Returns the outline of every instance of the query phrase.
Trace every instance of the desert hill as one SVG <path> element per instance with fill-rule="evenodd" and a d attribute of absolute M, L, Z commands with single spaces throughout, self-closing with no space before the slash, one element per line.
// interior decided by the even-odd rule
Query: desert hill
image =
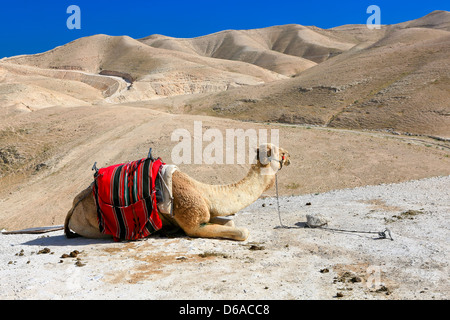
<path fill-rule="evenodd" d="M 414 20 L 398 24 L 397 26 L 401 28 L 415 28 L 413 27 L 440 29 L 450 31 L 450 12 L 441 10 L 436 10 L 425 16 L 421 18 Z"/>
<path fill-rule="evenodd" d="M 191 39 L 178 39 L 156 34 L 139 40 L 124 36 L 97 35 L 79 39 L 44 53 L 7 58 L 0 61 L 0 91 L 4 93 L 3 100 L 11 112 L 55 105 L 76 105 L 78 101 L 92 103 L 136 102 L 167 98 L 147 105 L 166 111 L 210 115 L 245 120 L 324 126 L 342 128 L 390 130 L 449 138 L 449 73 L 450 13 L 446 11 L 435 11 L 419 19 L 371 30 L 364 25 L 347 25 L 329 29 L 296 25 L 288 25 L 249 30 L 228 30 Z M 24 85 L 32 98 L 22 102 L 13 92 L 23 90 L 17 83 Z M 88 85 L 87 96 L 79 94 L 80 90 L 66 88 L 76 86 L 73 81 L 81 82 L 82 90 Z M 33 93 L 40 88 L 34 87 L 36 75 L 40 77 L 38 86 L 44 87 L 41 93 Z M 59 79 L 60 86 L 54 84 L 53 78 Z M 32 77 L 29 82 L 23 76 Z M 19 72 L 19 81 L 14 80 Z"/>
<path fill-rule="evenodd" d="M 206 95 L 201 98 L 195 97 L 184 102 L 192 112 L 238 119 L 299 124 L 312 124 L 331 127 L 366 129 L 386 129 L 417 134 L 427 134 L 450 138 L 450 95 L 449 86 L 450 62 L 448 54 L 450 45 L 450 33 L 444 27 L 450 19 L 448 12 L 437 12 L 407 24 L 388 26 L 378 31 L 378 36 L 371 38 L 338 55 L 304 71 L 295 78 L 244 89 L 237 89 L 212 95 Z M 341 33 L 347 32 L 353 36 L 369 31 L 363 26 L 344 26 L 333 29 Z M 433 27 L 416 27 L 435 17 L 440 23 L 430 25 Z M 169 104 L 180 103 L 180 109 L 185 110 L 179 100 L 173 99 Z"/>
<path fill-rule="evenodd" d="M 171 50 L 187 52 L 213 58 L 247 62 L 276 72 L 288 76 L 293 76 L 326 60 L 330 57 L 341 53 L 353 47 L 355 43 L 341 40 L 331 34 L 325 35 L 315 30 L 316 28 L 297 25 L 286 25 L 250 30 L 229 30 L 191 39 L 178 39 L 160 36 L 152 36 L 139 40 L 152 47 L 165 48 Z"/>
<path fill-rule="evenodd" d="M 5 65 L 12 64 L 26 66 L 31 66 L 43 69 L 76 71 L 107 76 L 114 76 L 122 78 L 133 86 L 127 90 L 126 95 L 130 100 L 140 100 L 177 94 L 187 94 L 222 91 L 234 86 L 259 84 L 284 78 L 280 75 L 253 65 L 230 61 L 213 59 L 185 53 L 150 47 L 136 40 L 126 36 L 118 36 L 96 35 L 90 37 L 82 38 L 44 53 L 40 54 L 21 56 L 3 59 Z"/>
<path fill-rule="evenodd" d="M 284 195 L 324 192 L 329 190 L 400 181 L 450 174 L 449 143 L 425 136 L 450 137 L 449 12 L 438 11 L 416 20 L 371 31 L 364 25 L 347 25 L 325 30 L 320 28 L 290 25 L 251 30 L 230 30 L 192 39 L 176 39 L 156 34 L 139 40 L 124 36 L 97 35 L 79 39 L 44 53 L 5 58 L 0 61 L 0 228 L 28 227 L 62 223 L 74 196 L 92 181 L 91 167 L 96 160 L 100 167 L 145 157 L 150 146 L 167 162 L 171 163 L 171 151 L 176 144 L 170 137 L 175 129 L 183 128 L 192 133 L 194 121 L 202 121 L 204 129 L 217 127 L 224 135 L 228 128 L 280 129 L 280 144 L 291 152 L 293 165 L 280 173 L 280 192 Z M 220 164 L 204 165 L 181 164 L 180 168 L 202 181 L 210 183 L 231 183 L 245 176 L 249 166 Z M 411 135 L 391 135 L 385 129 Z M 273 189 L 264 195 L 273 195 Z"/>

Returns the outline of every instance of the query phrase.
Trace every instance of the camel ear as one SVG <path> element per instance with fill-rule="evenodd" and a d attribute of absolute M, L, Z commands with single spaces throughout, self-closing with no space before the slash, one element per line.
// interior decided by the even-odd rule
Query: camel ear
<path fill-rule="evenodd" d="M 267 146 L 267 156 L 269 159 L 272 155 L 272 148 L 269 146 Z"/>
<path fill-rule="evenodd" d="M 272 154 L 272 150 L 271 150 L 270 146 L 266 146 L 268 147 L 264 149 L 266 150 L 262 150 L 259 148 L 256 149 L 256 160 L 260 162 L 262 165 L 266 165 L 270 162 L 270 158 Z"/>
<path fill-rule="evenodd" d="M 259 148 L 256 148 L 256 160 L 259 161 L 260 160 L 259 157 Z"/>

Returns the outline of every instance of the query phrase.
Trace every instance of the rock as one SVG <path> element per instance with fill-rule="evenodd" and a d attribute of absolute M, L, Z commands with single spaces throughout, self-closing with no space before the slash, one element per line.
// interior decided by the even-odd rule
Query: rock
<path fill-rule="evenodd" d="M 82 260 L 77 260 L 75 264 L 77 267 L 82 267 L 86 265 L 86 264 L 81 261 Z"/>
<path fill-rule="evenodd" d="M 391 294 L 391 290 L 387 287 L 383 285 L 381 285 L 381 287 L 375 290 L 375 292 L 380 293 L 386 293 L 384 294 L 389 295 Z"/>
<path fill-rule="evenodd" d="M 35 170 L 36 172 L 46 168 L 49 166 L 45 163 L 40 163 L 35 166 Z"/>
<path fill-rule="evenodd" d="M 265 247 L 260 245 L 251 245 L 249 248 L 249 250 L 255 251 L 260 250 L 265 250 Z"/>
<path fill-rule="evenodd" d="M 6 147 L 0 148 L 0 164 L 13 165 L 20 162 L 26 158 L 24 157 L 20 154 L 15 146 L 8 146 Z"/>
<path fill-rule="evenodd" d="M 40 250 L 36 253 L 39 254 L 47 254 L 51 252 L 52 251 L 48 248 L 45 248 Z"/>
<path fill-rule="evenodd" d="M 314 228 L 324 226 L 328 224 L 329 221 L 330 220 L 321 214 L 317 213 L 313 213 L 311 214 L 307 214 L 306 216 L 307 222 L 305 223 L 309 226 L 307 227 Z"/>
<path fill-rule="evenodd" d="M 70 257 L 77 257 L 79 253 L 79 251 L 77 250 L 75 250 L 69 253 Z"/>
<path fill-rule="evenodd" d="M 75 258 L 81 253 L 77 250 L 73 250 L 75 251 L 70 252 L 70 254 L 67 254 L 65 253 L 61 255 L 61 258 Z"/>

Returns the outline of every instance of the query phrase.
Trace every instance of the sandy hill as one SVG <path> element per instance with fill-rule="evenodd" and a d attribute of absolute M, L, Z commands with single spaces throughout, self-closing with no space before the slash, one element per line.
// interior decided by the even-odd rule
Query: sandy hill
<path fill-rule="evenodd" d="M 421 28 L 427 28 L 440 29 L 450 31 L 450 12 L 441 10 L 436 10 L 425 16 L 421 18 L 414 20 L 398 24 L 397 26 L 403 28 L 414 28 L 412 27 Z"/>
<path fill-rule="evenodd" d="M 378 37 L 379 32 L 369 33 L 364 29 L 356 33 L 336 31 L 297 25 L 286 25 L 252 30 L 230 30 L 192 39 L 177 39 L 159 35 L 152 35 L 144 39 L 136 40 L 126 36 L 116 36 L 98 35 L 82 38 L 44 53 L 13 57 L 1 60 L 0 69 L 12 74 L 9 79 L 21 74 L 20 82 L 28 82 L 23 76 L 30 76 L 34 82 L 36 74 L 47 79 L 50 83 L 53 79 L 79 81 L 80 76 L 91 79 L 80 81 L 100 91 L 96 93 L 111 102 L 138 101 L 178 95 L 221 92 L 237 87 L 262 84 L 285 79 L 297 75 L 314 66 L 355 46 Z M 69 106 L 73 99 L 88 100 L 95 103 L 102 99 L 90 95 L 84 98 L 78 94 L 58 97 L 60 93 L 67 94 L 66 85 L 46 85 L 42 78 L 40 82 L 47 90 L 51 86 L 53 93 L 33 98 L 31 103 L 24 103 L 31 108 L 52 105 L 59 105 L 65 100 Z M 8 106 L 22 105 L 22 101 L 16 101 L 14 96 L 8 96 Z M 129 85 L 124 86 L 120 79 L 126 81 Z M 91 75 L 103 75 L 104 79 Z M 10 83 L 7 79 L 2 83 Z M 20 70 L 19 66 L 27 67 Z"/>
<path fill-rule="evenodd" d="M 260 83 L 266 81 L 281 79 L 276 74 L 247 64 L 233 63 L 226 61 L 221 61 L 168 50 L 150 47 L 138 41 L 127 36 L 115 36 L 97 35 L 76 40 L 66 45 L 40 55 L 26 56 L 13 59 L 13 63 L 33 65 L 45 68 L 54 68 L 65 69 L 67 65 L 92 73 L 99 73 L 107 71 L 118 72 L 119 76 L 127 75 L 130 81 L 143 80 L 152 75 L 169 76 L 173 73 L 191 73 L 193 78 L 196 74 L 198 77 L 223 78 L 228 74 L 237 78 L 246 76 L 254 82 Z"/>
<path fill-rule="evenodd" d="M 155 35 L 140 40 L 141 42 L 154 47 L 197 54 L 202 56 L 230 60 L 248 62 L 287 76 L 293 76 L 324 61 L 353 47 L 356 43 L 342 40 L 332 34 L 324 34 L 317 28 L 298 25 L 286 25 L 250 30 L 229 30 L 191 39 L 179 39 Z"/>
<path fill-rule="evenodd" d="M 377 32 L 377 36 L 361 37 L 361 33 L 368 32 L 361 26 L 345 26 L 333 29 L 332 32 L 347 33 L 347 37 L 366 39 L 351 49 L 306 70 L 295 78 L 250 88 L 232 90 L 218 94 L 195 97 L 183 102 L 193 112 L 238 119 L 303 124 L 312 124 L 331 127 L 369 129 L 392 129 L 396 131 L 450 137 L 450 95 L 449 86 L 450 62 L 448 54 L 450 47 L 450 33 L 444 27 L 450 19 L 448 12 L 437 12 L 406 24 L 388 26 Z M 439 23 L 429 24 L 432 18 L 438 19 Z M 175 98 L 170 104 L 178 103 L 184 105 Z M 432 27 L 415 27 L 425 24 Z"/>
<path fill-rule="evenodd" d="M 293 165 L 280 174 L 280 192 L 285 195 L 322 192 L 330 190 L 450 174 L 449 143 L 426 137 L 392 135 L 379 130 L 387 130 L 450 138 L 450 63 L 448 54 L 450 47 L 449 12 L 439 11 L 416 20 L 371 31 L 362 25 L 347 25 L 325 30 L 319 28 L 290 25 L 243 31 L 230 30 L 192 39 L 178 39 L 157 35 L 138 40 L 125 36 L 116 37 L 97 35 L 80 39 L 41 54 L 18 56 L 0 60 L 0 228 L 13 228 L 62 223 L 74 196 L 92 181 L 91 167 L 95 160 L 101 166 L 143 158 L 151 146 L 166 162 L 171 162 L 171 151 L 176 143 L 170 137 L 175 129 L 183 128 L 193 132 L 193 121 L 203 121 L 204 128 L 218 128 L 223 134 L 230 128 L 280 129 L 280 145 L 292 152 Z M 244 165 L 184 165 L 180 168 L 202 181 L 212 183 L 230 183 L 244 177 L 248 168 Z"/>
<path fill-rule="evenodd" d="M 150 47 L 138 41 L 126 36 L 116 36 L 96 35 L 90 37 L 82 38 L 44 53 L 14 57 L 2 60 L 0 67 L 8 68 L 10 64 L 25 66 L 30 66 L 46 70 L 57 70 L 80 72 L 108 77 L 118 77 L 131 84 L 126 91 L 119 100 L 140 100 L 171 95 L 223 91 L 235 86 L 259 84 L 285 78 L 283 76 L 268 70 L 249 64 L 234 61 L 220 60 L 174 51 Z M 59 87 L 54 87 L 54 91 L 59 91 Z M 104 93 L 104 97 L 109 97 L 109 94 Z M 53 73 L 47 75 L 53 78 Z M 99 78 L 95 81 L 104 81 Z"/>
<path fill-rule="evenodd" d="M 169 98 L 148 105 L 170 112 L 190 112 L 237 119 L 363 129 L 379 129 L 450 137 L 449 108 L 449 73 L 450 13 L 446 11 L 435 11 L 421 18 L 371 31 L 364 25 L 346 25 L 330 29 L 292 25 L 277 26 L 251 30 L 228 30 L 191 39 L 178 39 L 156 34 L 139 40 L 124 36 L 97 35 L 79 39 L 44 53 L 7 58 L 0 61 L 0 90 L 3 94 L 2 100 L 10 112 L 20 112 L 53 105 L 74 105 L 88 103 L 138 102 L 159 98 Z M 21 90 L 29 93 L 21 102 Z"/>

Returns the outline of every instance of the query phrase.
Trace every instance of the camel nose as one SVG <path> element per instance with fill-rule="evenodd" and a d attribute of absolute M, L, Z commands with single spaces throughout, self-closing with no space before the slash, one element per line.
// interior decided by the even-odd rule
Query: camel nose
<path fill-rule="evenodd" d="M 288 165 L 290 165 L 291 161 L 290 160 L 290 156 L 288 152 L 286 155 L 285 163 L 283 164 Z"/>

